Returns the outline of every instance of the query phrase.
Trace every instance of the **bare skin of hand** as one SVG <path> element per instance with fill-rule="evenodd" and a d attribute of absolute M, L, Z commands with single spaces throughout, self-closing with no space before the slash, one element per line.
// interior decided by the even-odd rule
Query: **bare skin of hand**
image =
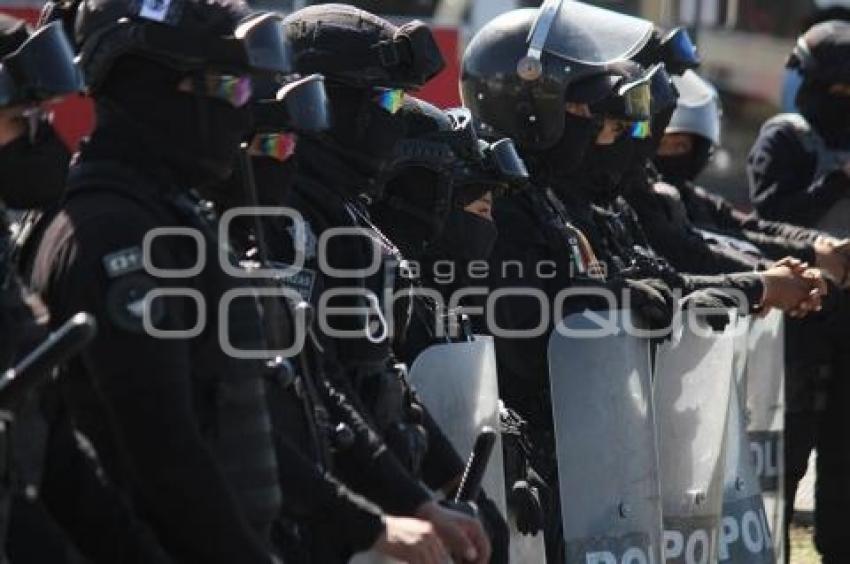
<path fill-rule="evenodd" d="M 489 562 L 491 553 L 489 540 L 481 524 L 478 520 L 459 512 L 444 508 L 435 502 L 428 502 L 419 507 L 416 513 L 416 517 L 429 521 L 433 526 L 456 562 L 466 562 L 478 564 L 485 564 Z"/>
<path fill-rule="evenodd" d="M 444 564 L 449 561 L 449 556 L 433 525 L 427 521 L 413 518 L 384 516 L 385 530 L 373 547 L 375 551 L 402 562 L 413 564 Z"/>
<path fill-rule="evenodd" d="M 802 317 L 821 308 L 821 298 L 826 292 L 826 284 L 819 270 L 808 268 L 808 265 L 795 259 L 784 259 L 763 273 L 764 287 L 764 296 L 761 304 L 766 311 L 772 308 L 779 309 L 794 317 Z"/>
<path fill-rule="evenodd" d="M 847 239 L 841 240 L 829 237 L 819 237 L 815 243 L 814 248 L 816 256 L 816 267 L 826 272 L 832 280 L 843 287 L 847 287 L 849 281 L 850 267 L 850 240 Z"/>
<path fill-rule="evenodd" d="M 0 146 L 5 145 L 25 134 L 27 130 L 27 126 L 25 121 L 22 116 L 25 108 L 22 106 L 14 106 L 0 109 Z"/>

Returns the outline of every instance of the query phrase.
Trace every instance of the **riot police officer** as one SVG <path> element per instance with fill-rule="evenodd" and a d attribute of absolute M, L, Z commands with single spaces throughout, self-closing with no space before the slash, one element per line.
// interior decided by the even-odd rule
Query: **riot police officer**
<path fill-rule="evenodd" d="M 437 291 L 441 298 L 434 303 L 424 296 L 415 295 L 409 332 L 397 336 L 395 351 L 409 364 L 428 345 L 447 340 L 468 338 L 474 325 L 464 320 L 463 309 L 468 299 L 453 305 L 452 296 L 461 289 L 483 284 L 482 274 L 469 274 L 470 265 L 477 262 L 479 267 L 487 260 L 497 239 L 497 232 L 492 216 L 494 195 L 502 195 L 513 189 L 519 189 L 529 181 L 527 171 L 511 140 L 506 138 L 492 143 L 478 137 L 469 110 L 461 108 L 444 111 L 410 96 L 401 111 L 407 122 L 407 138 L 399 144 L 382 198 L 372 206 L 372 213 L 376 223 L 414 265 L 419 283 L 425 288 Z"/>
<path fill-rule="evenodd" d="M 331 4 L 306 8 L 288 16 L 285 31 L 294 51 L 296 69 L 303 74 L 318 72 L 324 75 L 335 123 L 326 134 L 300 136 L 297 157 L 298 172 L 289 202 L 305 219 L 304 252 L 307 264 L 295 288 L 303 293 L 305 300 L 316 305 L 322 344 L 337 386 L 347 392 L 385 440 L 390 449 L 414 475 L 420 473 L 431 488 L 448 491 L 459 478 L 463 464 L 424 409 L 413 400 L 402 367 L 397 364 L 391 351 L 390 325 L 383 313 L 384 290 L 393 288 L 398 255 L 394 245 L 372 224 L 365 203 L 379 197 L 383 172 L 392 157 L 395 146 L 404 136 L 403 121 L 396 115 L 403 102 L 406 89 L 419 87 L 443 68 L 443 60 L 429 30 L 418 21 L 397 27 L 372 14 L 348 6 Z M 433 522 L 450 552 L 463 560 L 483 561 L 489 558 L 489 545 L 478 521 L 438 506 L 412 478 L 377 484 L 368 476 L 352 470 L 339 476 L 348 484 L 381 505 L 388 512 L 420 517 Z M 274 250 L 271 258 L 292 264 L 293 248 Z"/>
<path fill-rule="evenodd" d="M 251 72 L 291 72 L 278 17 L 268 14 L 251 14 L 238 2 L 201 3 L 193 0 L 138 4 L 115 0 L 95 0 L 81 4 L 76 24 L 76 38 L 89 91 L 95 101 L 97 125 L 70 172 L 68 194 L 45 228 L 33 261 L 32 280 L 58 319 L 79 308 L 93 312 L 102 331 L 89 349 L 66 366 L 61 393 L 81 433 L 86 436 L 103 461 L 107 476 L 118 486 L 175 559 L 210 562 L 274 562 L 266 535 L 279 510 L 280 496 L 262 382 L 263 362 L 237 358 L 239 350 L 266 349 L 257 306 L 251 299 L 236 299 L 216 314 L 226 292 L 246 290 L 244 281 L 224 275 L 232 259 L 217 236 L 212 211 L 191 190 L 227 178 L 241 138 L 248 132 Z M 153 297 L 148 292 L 170 288 L 181 297 Z"/>
<path fill-rule="evenodd" d="M 850 123 L 847 119 L 850 102 L 850 79 L 845 61 L 850 47 L 850 23 L 830 21 L 814 25 L 799 40 L 787 64 L 804 78 L 796 97 L 797 114 L 780 114 L 765 123 L 749 155 L 748 166 L 751 199 L 760 218 L 790 222 L 806 227 L 823 229 L 836 237 L 848 234 L 846 214 L 842 209 L 846 203 L 850 181 L 847 164 L 850 151 Z M 804 330 L 804 326 L 793 323 L 787 327 L 788 343 L 799 343 L 799 350 L 788 349 L 786 436 L 786 497 L 792 501 L 798 483 L 806 471 L 808 455 L 813 447 L 818 450 L 818 481 L 816 489 L 816 523 L 815 542 L 824 562 L 843 562 L 850 556 L 840 532 L 841 508 L 846 506 L 850 490 L 847 478 L 850 465 L 850 451 L 847 447 L 848 421 L 846 403 L 850 395 L 845 374 L 848 365 L 841 345 L 836 348 L 819 333 Z M 789 502 L 788 518 L 792 510 Z"/>
<path fill-rule="evenodd" d="M 388 515 L 371 502 L 356 494 L 336 476 L 341 468 L 351 468 L 378 484 L 408 480 L 405 471 L 342 391 L 335 388 L 321 359 L 321 353 L 311 336 L 293 358 L 274 360 L 264 380 L 278 459 L 279 482 L 283 495 L 283 509 L 274 526 L 273 540 L 288 562 L 348 562 L 354 553 L 370 549 L 398 560 L 422 563 L 440 561 L 447 556 L 432 525 L 422 520 Z M 314 75 L 280 84 L 275 80 L 254 81 L 254 99 L 251 105 L 255 130 L 233 177 L 208 192 L 222 211 L 241 206 L 282 207 L 288 199 L 295 177 L 297 147 L 300 135 L 327 131 L 331 117 L 321 75 Z M 235 216 L 229 238 L 240 256 L 258 268 L 282 267 L 267 256 L 266 233 L 289 239 L 294 235 L 278 229 L 278 221 L 259 222 L 252 216 Z M 310 311 L 311 306 L 294 295 L 287 301 L 265 300 L 266 318 L 273 320 L 269 329 L 271 350 L 290 347 L 292 320 L 301 312 Z M 280 289 L 298 274 L 270 276 L 268 286 Z"/>

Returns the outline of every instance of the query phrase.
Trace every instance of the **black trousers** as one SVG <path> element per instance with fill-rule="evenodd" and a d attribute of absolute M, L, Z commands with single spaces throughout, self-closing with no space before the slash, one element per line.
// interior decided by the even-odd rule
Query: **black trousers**
<path fill-rule="evenodd" d="M 850 538 L 847 531 L 847 512 L 850 505 L 850 349 L 850 320 L 846 315 L 834 316 L 827 320 L 815 317 L 809 320 L 787 322 L 786 373 L 785 461 L 786 531 L 793 515 L 793 503 L 799 483 L 806 471 L 809 457 L 813 449 L 817 450 L 817 478 L 815 486 L 815 544 L 825 564 L 850 563 Z M 786 533 L 786 563 L 789 557 L 788 537 Z"/>

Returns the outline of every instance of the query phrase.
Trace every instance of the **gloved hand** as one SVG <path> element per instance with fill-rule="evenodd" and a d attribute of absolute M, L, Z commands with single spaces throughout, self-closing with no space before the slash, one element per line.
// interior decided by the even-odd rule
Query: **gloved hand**
<path fill-rule="evenodd" d="M 636 280 L 625 278 L 624 283 L 624 292 L 629 292 L 631 309 L 638 314 L 649 326 L 651 330 L 670 329 L 677 306 L 673 293 L 669 286 L 659 279 L 652 278 Z"/>
<path fill-rule="evenodd" d="M 507 523 L 495 503 L 482 491 L 479 495 L 476 501 L 480 519 L 490 539 L 492 551 L 490 559 L 490 564 L 508 564 L 509 560 L 510 532 Z"/>
<path fill-rule="evenodd" d="M 507 499 L 509 510 L 514 515 L 518 531 L 525 535 L 535 535 L 542 530 L 544 517 L 539 488 L 524 480 L 518 480 L 513 485 Z"/>
<path fill-rule="evenodd" d="M 722 332 L 730 322 L 729 309 L 740 310 L 741 305 L 736 298 L 720 289 L 709 288 L 692 292 L 683 298 L 681 305 L 683 311 L 692 311 L 715 331 Z"/>

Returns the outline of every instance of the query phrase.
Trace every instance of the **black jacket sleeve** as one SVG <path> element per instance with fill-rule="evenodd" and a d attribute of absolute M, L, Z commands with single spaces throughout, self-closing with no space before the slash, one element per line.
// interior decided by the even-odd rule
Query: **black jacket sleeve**
<path fill-rule="evenodd" d="M 115 481 L 131 493 L 136 509 L 149 521 L 168 550 L 185 561 L 211 563 L 253 562 L 267 564 L 272 560 L 263 542 L 248 524 L 199 429 L 193 395 L 190 344 L 186 339 L 157 339 L 128 324 L 139 322 L 129 309 L 133 295 L 137 300 L 151 288 L 174 286 L 174 281 L 155 279 L 140 271 L 110 277 L 103 258 L 122 249 L 140 248 L 146 232 L 157 225 L 138 209 L 126 204 L 104 213 L 62 212 L 48 228 L 35 259 L 33 286 L 42 289 L 57 320 L 79 311 L 88 311 L 96 317 L 99 334 L 80 357 L 81 373 L 65 386 L 73 418 L 79 419 Z M 195 323 L 184 302 L 171 299 L 157 326 L 169 330 L 189 328 Z M 187 268 L 172 255 L 153 256 L 158 267 Z M 79 198 L 94 206 L 95 198 Z"/>
<path fill-rule="evenodd" d="M 335 473 L 350 488 L 378 505 L 389 514 L 412 516 L 421 505 L 431 500 L 431 494 L 412 477 L 387 447 L 368 422 L 348 399 L 348 395 L 338 390 L 339 382 L 334 386 L 324 378 L 317 382 L 319 392 L 324 398 L 330 412 L 332 420 L 343 422 L 352 432 L 353 443 L 337 449 Z"/>
<path fill-rule="evenodd" d="M 805 150 L 792 127 L 788 125 L 773 125 L 763 129 L 749 155 L 747 165 L 751 200 L 761 217 L 772 220 L 789 222 L 810 227 L 839 199 L 848 193 L 850 181 L 845 173 L 839 170 L 828 173 L 821 178 L 813 178 L 816 170 L 816 157 Z"/>

